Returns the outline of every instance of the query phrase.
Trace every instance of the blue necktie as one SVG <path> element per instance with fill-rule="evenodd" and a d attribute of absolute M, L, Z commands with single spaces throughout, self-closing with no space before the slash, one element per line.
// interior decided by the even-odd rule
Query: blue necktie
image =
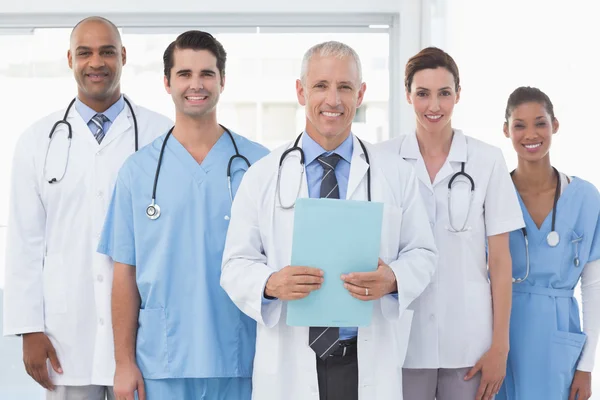
<path fill-rule="evenodd" d="M 339 340 L 339 327 L 309 327 L 309 345 L 320 359 L 325 359 L 331 355 L 336 349 L 336 345 Z M 323 176 L 321 181 L 320 194 L 320 198 L 328 198 L 339 199 L 339 188 L 335 172 L 335 168 L 341 157 L 335 153 L 328 156 L 322 155 L 317 158 L 318 162 L 323 166 Z"/>
<path fill-rule="evenodd" d="M 97 129 L 96 130 L 94 134 L 94 136 L 99 144 L 101 143 L 105 135 L 104 129 L 103 127 L 105 122 L 109 121 L 109 119 L 103 114 L 99 113 L 92 117 L 91 122 L 93 122 Z"/>

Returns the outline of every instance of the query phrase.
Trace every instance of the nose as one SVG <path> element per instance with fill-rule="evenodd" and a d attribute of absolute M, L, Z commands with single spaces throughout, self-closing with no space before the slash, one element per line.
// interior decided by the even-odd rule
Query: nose
<path fill-rule="evenodd" d="M 432 112 L 438 112 L 440 109 L 440 102 L 437 96 L 430 96 L 429 109 Z"/>
<path fill-rule="evenodd" d="M 201 89 L 205 86 L 203 84 L 203 80 L 201 77 L 197 76 L 190 79 L 190 89 L 194 89 L 196 90 Z"/>
<path fill-rule="evenodd" d="M 334 108 L 338 106 L 341 102 L 341 100 L 337 88 L 332 86 L 328 89 L 326 97 L 326 104 L 330 107 Z"/>
<path fill-rule="evenodd" d="M 101 68 L 101 67 L 105 66 L 105 61 L 103 57 L 98 53 L 94 52 L 90 60 L 90 66 L 93 68 Z"/>

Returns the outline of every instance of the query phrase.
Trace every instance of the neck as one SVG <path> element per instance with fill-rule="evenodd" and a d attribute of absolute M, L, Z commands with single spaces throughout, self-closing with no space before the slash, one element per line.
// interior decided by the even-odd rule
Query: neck
<path fill-rule="evenodd" d="M 120 90 L 116 90 L 114 94 L 104 99 L 98 99 L 87 97 L 80 92 L 78 94 L 78 99 L 87 106 L 98 113 L 104 113 L 107 109 L 118 101 L 121 95 Z"/>
<path fill-rule="evenodd" d="M 427 131 L 422 125 L 418 124 L 417 125 L 416 133 L 420 151 L 423 156 L 436 157 L 442 156 L 447 157 L 450 151 L 453 135 L 453 130 L 450 124 L 447 124 L 440 132 L 433 132 Z"/>
<path fill-rule="evenodd" d="M 350 127 L 346 131 L 339 134 L 331 137 L 327 137 L 321 134 L 309 124 L 307 124 L 306 129 L 306 133 L 326 151 L 332 151 L 339 147 L 349 136 L 351 132 Z"/>
<path fill-rule="evenodd" d="M 216 121 L 216 112 L 198 119 L 187 116 L 181 113 L 177 112 L 176 116 L 175 127 L 172 133 L 181 144 L 188 150 L 203 148 L 210 149 L 217 141 L 224 131 Z"/>
<path fill-rule="evenodd" d="M 547 154 L 542 160 L 532 162 L 518 158 L 518 165 L 513 175 L 513 180 L 519 191 L 525 188 L 535 190 L 540 190 L 552 187 L 556 184 L 555 179 L 555 173 L 550 162 L 550 158 Z"/>

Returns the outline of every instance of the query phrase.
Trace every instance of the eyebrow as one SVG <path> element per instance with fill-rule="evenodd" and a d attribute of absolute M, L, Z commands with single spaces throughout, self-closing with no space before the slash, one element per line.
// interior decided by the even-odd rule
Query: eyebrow
<path fill-rule="evenodd" d="M 539 116 L 535 118 L 537 119 L 535 120 L 545 119 L 545 116 Z M 525 122 L 523 119 L 521 119 L 515 118 L 514 121 Z"/>
<path fill-rule="evenodd" d="M 99 48 L 102 50 L 109 50 L 107 49 L 113 50 L 117 50 L 117 47 L 113 45 L 104 45 Z M 91 48 L 87 46 L 79 46 L 75 49 L 78 51 L 79 50 L 91 50 Z"/>
<path fill-rule="evenodd" d="M 179 74 L 186 73 L 192 73 L 194 72 L 190 69 L 181 69 L 183 70 L 179 70 L 175 73 Z M 216 71 L 215 71 L 211 69 L 203 69 L 199 72 L 204 73 L 216 74 Z"/>
<path fill-rule="evenodd" d="M 438 91 L 447 90 L 451 90 L 451 87 L 448 86 L 438 89 Z M 422 87 L 417 87 L 416 90 L 419 90 L 430 91 L 430 89 Z"/>

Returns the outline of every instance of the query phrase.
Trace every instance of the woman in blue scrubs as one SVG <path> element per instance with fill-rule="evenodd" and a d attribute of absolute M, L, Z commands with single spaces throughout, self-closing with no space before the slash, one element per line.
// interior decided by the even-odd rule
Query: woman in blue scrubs
<path fill-rule="evenodd" d="M 518 155 L 518 165 L 511 175 L 518 194 L 526 225 L 525 229 L 511 232 L 510 246 L 513 263 L 513 300 L 510 329 L 510 348 L 505 381 L 496 400 L 588 400 L 591 395 L 591 376 L 600 328 L 600 196 L 596 188 L 585 180 L 559 172 L 551 165 L 549 152 L 553 134 L 558 131 L 559 123 L 554 114 L 553 106 L 548 96 L 536 88 L 520 87 L 511 94 L 508 100 L 504 133 L 510 139 Z M 574 289 L 581 279 L 583 301 L 583 333 L 580 325 L 579 307 L 573 295 Z"/>

